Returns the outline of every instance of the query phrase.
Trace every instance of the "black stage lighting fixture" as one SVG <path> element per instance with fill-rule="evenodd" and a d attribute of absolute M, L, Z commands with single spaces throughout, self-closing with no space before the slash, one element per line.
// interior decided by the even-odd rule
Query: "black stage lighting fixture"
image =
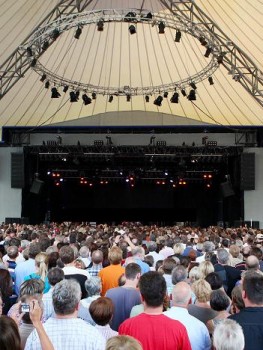
<path fill-rule="evenodd" d="M 223 63 L 223 59 L 224 57 L 222 54 L 218 56 L 217 59 L 218 64 L 222 64 Z"/>
<path fill-rule="evenodd" d="M 175 41 L 176 42 L 180 42 L 181 38 L 181 34 L 182 35 L 180 30 L 176 30 Z"/>
<path fill-rule="evenodd" d="M 82 32 L 82 31 L 81 27 L 78 27 L 75 33 L 74 37 L 75 39 L 79 39 Z"/>
<path fill-rule="evenodd" d="M 146 95 L 145 98 L 146 103 L 149 103 L 150 99 L 149 95 Z"/>
<path fill-rule="evenodd" d="M 49 42 L 46 40 L 45 40 L 42 46 L 42 50 L 45 51 L 47 50 L 49 46 Z"/>
<path fill-rule="evenodd" d="M 189 84 L 195 91 L 197 88 L 194 82 L 192 82 Z"/>
<path fill-rule="evenodd" d="M 210 85 L 214 85 L 214 82 L 212 77 L 209 77 L 208 80 Z"/>
<path fill-rule="evenodd" d="M 84 103 L 84 105 L 88 105 L 92 103 L 92 99 L 91 98 L 86 95 L 88 94 L 83 94 L 82 97 L 82 99 Z"/>
<path fill-rule="evenodd" d="M 185 89 L 182 89 L 181 92 L 184 97 L 187 95 Z"/>
<path fill-rule="evenodd" d="M 95 100 L 97 95 L 96 94 L 94 91 L 92 94 L 92 99 Z"/>
<path fill-rule="evenodd" d="M 168 92 L 164 92 L 164 98 L 167 98 L 168 96 Z"/>
<path fill-rule="evenodd" d="M 75 93 L 76 93 L 77 98 L 79 98 L 80 92 L 78 89 Z"/>
<path fill-rule="evenodd" d="M 48 81 L 46 81 L 45 86 L 46 89 L 49 89 L 50 85 L 50 82 Z"/>
<path fill-rule="evenodd" d="M 66 84 L 63 89 L 63 91 L 65 94 L 68 90 L 69 88 Z"/>
<path fill-rule="evenodd" d="M 145 18 L 150 19 L 154 18 L 153 17 L 152 13 L 150 11 L 146 16 Z"/>
<path fill-rule="evenodd" d="M 99 31 L 103 31 L 104 29 L 104 21 L 103 20 L 99 20 L 97 23 L 97 30 Z"/>
<path fill-rule="evenodd" d="M 70 95 L 70 102 L 73 102 L 71 103 L 76 102 L 78 101 L 78 98 L 75 92 L 73 91 L 71 91 L 69 95 Z"/>
<path fill-rule="evenodd" d="M 60 32 L 57 28 L 53 30 L 51 37 L 54 41 L 55 40 L 60 36 Z"/>
<path fill-rule="evenodd" d="M 42 82 L 44 82 L 47 77 L 47 75 L 45 74 L 43 74 L 40 80 Z"/>
<path fill-rule="evenodd" d="M 51 98 L 59 98 L 61 96 L 56 87 L 53 87 L 51 90 Z"/>
<path fill-rule="evenodd" d="M 162 106 L 163 97 L 161 95 L 157 97 L 154 101 L 154 105 L 161 106 Z"/>
<path fill-rule="evenodd" d="M 126 97 L 127 102 L 130 102 L 131 100 L 131 95 L 129 94 L 127 94 Z"/>
<path fill-rule="evenodd" d="M 164 34 L 165 32 L 165 23 L 162 21 L 161 21 L 158 26 L 159 30 L 159 34 Z"/>
<path fill-rule="evenodd" d="M 37 63 L 37 59 L 35 57 L 31 62 L 30 66 L 33 67 L 35 67 Z"/>
<path fill-rule="evenodd" d="M 136 18 L 136 13 L 134 12 L 128 12 L 125 17 L 124 20 L 126 22 L 134 22 Z"/>
<path fill-rule="evenodd" d="M 212 52 L 212 48 L 211 47 L 207 47 L 207 49 L 204 56 L 207 58 L 209 57 Z"/>
<path fill-rule="evenodd" d="M 136 27 L 134 25 L 130 25 L 129 27 L 129 31 L 131 35 L 136 34 Z"/>
<path fill-rule="evenodd" d="M 200 42 L 202 46 L 206 46 L 207 45 L 207 41 L 206 40 L 202 35 L 199 39 Z"/>
<path fill-rule="evenodd" d="M 188 100 L 191 101 L 197 100 L 196 99 L 196 93 L 194 89 L 190 90 L 190 92 L 188 96 Z"/>
<path fill-rule="evenodd" d="M 179 95 L 176 91 L 171 98 L 170 101 L 172 103 L 179 103 Z"/>
<path fill-rule="evenodd" d="M 109 99 L 109 103 L 112 103 L 113 99 L 113 95 L 110 95 Z"/>
<path fill-rule="evenodd" d="M 31 47 L 27 47 L 26 52 L 27 50 L 27 55 L 28 57 L 32 57 L 33 55 L 32 48 Z"/>

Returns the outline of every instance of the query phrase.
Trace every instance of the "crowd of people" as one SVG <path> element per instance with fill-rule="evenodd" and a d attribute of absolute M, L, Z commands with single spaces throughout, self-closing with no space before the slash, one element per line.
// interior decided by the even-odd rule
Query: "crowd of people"
<path fill-rule="evenodd" d="M 232 228 L 211 227 L 205 228 L 182 226 L 145 226 L 138 222 L 124 222 L 120 225 L 92 225 L 88 223 L 65 222 L 61 224 L 22 225 L 12 224 L 0 226 L 0 349 L 25 350 L 70 350 L 74 349 L 111 350 L 181 350 L 263 350 L 263 231 L 246 227 Z"/>

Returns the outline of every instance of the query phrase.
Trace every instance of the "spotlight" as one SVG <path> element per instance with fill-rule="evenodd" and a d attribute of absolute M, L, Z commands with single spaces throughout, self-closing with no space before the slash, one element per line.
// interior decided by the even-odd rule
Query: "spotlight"
<path fill-rule="evenodd" d="M 55 40 L 60 36 L 60 32 L 57 28 L 53 30 L 51 37 L 54 41 Z"/>
<path fill-rule="evenodd" d="M 70 102 L 73 102 L 71 103 L 76 102 L 78 101 L 78 97 L 76 93 L 73 91 L 71 91 L 70 94 Z"/>
<path fill-rule="evenodd" d="M 94 99 L 95 100 L 97 95 L 96 94 L 94 91 L 92 94 L 92 99 Z"/>
<path fill-rule="evenodd" d="M 185 89 L 182 89 L 181 92 L 184 97 L 187 95 Z"/>
<path fill-rule="evenodd" d="M 191 101 L 197 100 L 196 99 L 196 94 L 194 89 L 190 90 L 190 92 L 188 96 L 188 100 Z"/>
<path fill-rule="evenodd" d="M 202 46 L 206 46 L 207 45 L 207 41 L 206 40 L 202 35 L 199 39 L 200 42 Z"/>
<path fill-rule="evenodd" d="M 211 47 L 207 47 L 207 49 L 204 56 L 207 58 L 209 57 L 212 52 L 212 48 Z"/>
<path fill-rule="evenodd" d="M 197 88 L 194 82 L 192 82 L 189 84 L 195 91 Z"/>
<path fill-rule="evenodd" d="M 149 103 L 150 99 L 151 98 L 147 95 L 146 94 L 145 99 L 146 103 Z"/>
<path fill-rule="evenodd" d="M 165 23 L 164 22 L 160 22 L 158 26 L 159 30 L 159 34 L 164 34 L 165 32 Z"/>
<path fill-rule="evenodd" d="M 126 97 L 127 102 L 130 102 L 131 100 L 131 95 L 129 94 L 127 94 Z"/>
<path fill-rule="evenodd" d="M 104 29 L 104 21 L 103 20 L 99 20 L 97 24 L 97 30 L 99 31 L 103 31 Z"/>
<path fill-rule="evenodd" d="M 164 92 L 164 98 L 167 98 L 168 96 L 168 92 Z"/>
<path fill-rule="evenodd" d="M 33 53 L 31 47 L 27 47 L 26 51 L 27 49 L 27 55 L 28 57 L 32 57 L 33 55 Z"/>
<path fill-rule="evenodd" d="M 214 85 L 214 82 L 212 77 L 209 77 L 208 80 L 210 85 Z"/>
<path fill-rule="evenodd" d="M 110 95 L 109 99 L 109 103 L 112 103 L 113 99 L 113 95 Z"/>
<path fill-rule="evenodd" d="M 35 57 L 31 62 L 30 66 L 33 67 L 35 67 L 37 63 L 37 59 Z"/>
<path fill-rule="evenodd" d="M 170 101 L 172 103 L 178 103 L 179 101 L 179 95 L 176 91 L 171 98 Z"/>
<path fill-rule="evenodd" d="M 136 27 L 134 25 L 130 25 L 129 27 L 129 31 L 131 35 L 136 34 Z"/>
<path fill-rule="evenodd" d="M 217 59 L 218 64 L 222 64 L 223 63 L 223 59 L 224 57 L 222 54 L 218 56 Z"/>
<path fill-rule="evenodd" d="M 49 89 L 50 85 L 50 82 L 48 81 L 46 81 L 45 86 L 46 89 Z"/>
<path fill-rule="evenodd" d="M 152 13 L 150 11 L 146 16 L 145 18 L 150 19 L 154 18 L 153 17 Z"/>
<path fill-rule="evenodd" d="M 82 99 L 84 103 L 84 105 L 88 105 L 92 103 L 92 99 L 91 98 L 86 95 L 88 94 L 83 94 L 82 97 Z"/>
<path fill-rule="evenodd" d="M 42 46 L 42 50 L 45 51 L 47 50 L 49 46 L 49 42 L 46 40 L 45 40 Z"/>
<path fill-rule="evenodd" d="M 61 96 L 56 87 L 53 87 L 51 90 L 51 98 L 59 98 Z"/>
<path fill-rule="evenodd" d="M 46 74 L 43 74 L 40 80 L 42 82 L 44 82 L 47 77 Z"/>
<path fill-rule="evenodd" d="M 79 39 L 82 32 L 82 31 L 81 27 L 78 27 L 75 33 L 74 37 L 75 39 Z"/>
<path fill-rule="evenodd" d="M 175 42 L 180 42 L 181 38 L 181 31 L 180 30 L 176 30 Z"/>
<path fill-rule="evenodd" d="M 68 90 L 69 88 L 66 84 L 63 89 L 63 91 L 65 94 Z"/>
<path fill-rule="evenodd" d="M 134 12 L 128 12 L 125 17 L 124 21 L 127 22 L 134 22 L 134 21 L 136 18 L 136 13 Z"/>
<path fill-rule="evenodd" d="M 161 106 L 162 106 L 163 97 L 162 96 L 158 96 L 154 101 L 154 105 Z"/>

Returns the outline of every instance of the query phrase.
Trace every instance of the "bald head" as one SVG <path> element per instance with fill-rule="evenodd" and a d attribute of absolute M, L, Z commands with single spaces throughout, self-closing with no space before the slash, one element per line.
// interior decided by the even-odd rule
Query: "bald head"
<path fill-rule="evenodd" d="M 260 268 L 259 261 L 257 257 L 253 255 L 249 256 L 246 260 L 246 266 L 248 270 L 251 269 L 258 269 Z"/>
<path fill-rule="evenodd" d="M 189 304 L 191 297 L 191 288 L 187 283 L 182 281 L 182 282 L 177 283 L 174 287 L 172 293 L 172 295 L 174 306 L 185 307 Z"/>
<path fill-rule="evenodd" d="M 93 250 L 92 257 L 92 262 L 95 264 L 100 264 L 103 260 L 103 254 L 101 250 L 95 250 L 94 252 Z"/>

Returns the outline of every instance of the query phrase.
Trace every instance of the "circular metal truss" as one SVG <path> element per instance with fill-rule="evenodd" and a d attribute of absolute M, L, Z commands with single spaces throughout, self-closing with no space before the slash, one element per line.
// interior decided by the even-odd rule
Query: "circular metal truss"
<path fill-rule="evenodd" d="M 224 54 L 222 46 L 215 36 L 201 23 L 195 23 L 182 17 L 179 13 L 175 15 L 171 13 L 157 13 L 152 14 L 150 11 L 138 9 L 123 9 L 119 10 L 113 9 L 102 9 L 104 10 L 89 11 L 67 15 L 40 28 L 32 34 L 26 45 L 21 48 L 27 52 L 30 65 L 41 76 L 45 75 L 47 80 L 56 87 L 65 86 L 73 90 L 105 95 L 128 96 L 147 95 L 158 94 L 178 89 L 182 90 L 194 84 L 198 83 L 211 76 L 219 66 L 220 60 Z M 129 86 L 118 87 L 110 86 L 98 86 L 75 81 L 60 76 L 49 70 L 40 63 L 38 59 L 43 52 L 47 49 L 51 42 L 54 42 L 62 33 L 75 27 L 80 28 L 90 24 L 102 24 L 111 22 L 121 22 L 135 24 L 139 23 L 151 25 L 153 27 L 161 24 L 168 28 L 191 35 L 200 41 L 202 45 L 209 49 L 209 53 L 211 58 L 207 66 L 197 73 L 182 80 L 156 86 L 135 87 Z"/>

